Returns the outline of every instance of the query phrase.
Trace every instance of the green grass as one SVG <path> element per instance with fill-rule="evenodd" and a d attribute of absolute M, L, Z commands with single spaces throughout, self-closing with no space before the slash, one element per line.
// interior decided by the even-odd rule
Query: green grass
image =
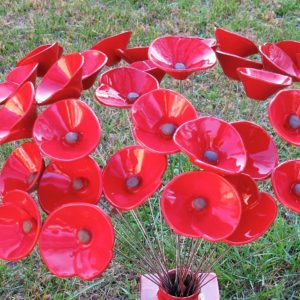
<path fill-rule="evenodd" d="M 37 45 L 58 40 L 63 46 L 66 53 L 86 49 L 102 38 L 126 30 L 133 30 L 131 45 L 147 45 L 156 37 L 166 34 L 176 34 L 197 35 L 212 38 L 215 26 L 221 26 L 242 33 L 259 43 L 288 39 L 300 40 L 300 0 L 274 1 L 245 0 L 241 1 L 224 1 L 220 0 L 208 1 L 191 0 L 171 1 L 131 1 L 127 0 L 113 1 L 63 1 L 59 0 L 45 1 L 17 1 L 1 0 L 0 7 L 0 79 L 4 79 L 6 73 L 15 65 L 16 61 Z M 233 249 L 222 263 L 216 268 L 219 278 L 222 299 L 300 299 L 300 266 L 299 217 L 280 206 L 278 218 L 272 227 L 262 239 L 251 245 Z M 89 282 L 84 282 L 78 279 L 59 279 L 49 273 L 39 257 L 37 248 L 28 258 L 16 263 L 0 262 L 0 299 L 138 299 L 139 280 L 137 272 L 128 270 L 130 263 L 121 258 L 116 257 L 107 272 L 99 279 Z M 228 121 L 247 119 L 249 114 L 254 108 L 254 103 L 246 97 L 240 84 L 229 80 L 223 75 L 219 66 L 211 71 L 196 75 L 193 82 L 189 79 L 183 83 L 183 93 L 195 106 L 201 115 L 212 114 L 217 115 Z M 130 126 L 125 111 L 100 106 L 93 101 L 91 92 L 84 92 L 82 98 L 91 105 L 99 117 L 103 131 L 102 141 L 99 148 L 105 160 L 121 147 L 134 143 L 130 133 Z M 268 102 L 261 103 L 253 120 L 268 129 L 280 149 L 280 162 L 292 158 L 300 158 L 300 149 L 283 143 L 273 132 L 269 124 L 266 111 Z M 164 183 L 168 182 L 172 176 L 178 174 L 178 154 L 172 160 L 164 178 Z M 0 155 L 1 165 L 16 144 L 12 143 L 7 145 L 2 145 Z M 162 83 L 162 87 L 179 90 L 178 82 L 167 77 Z M 182 154 L 182 169 L 186 171 L 194 168 Z M 152 219 L 145 212 L 142 216 L 145 226 L 151 226 Z M 151 200 L 156 208 L 159 197 L 158 192 Z M 270 181 L 260 187 L 271 192 Z M 173 237 L 169 237 L 165 244 L 168 249 Z M 277 242 L 290 235 L 294 237 L 281 242 Z M 104 198 L 99 205 L 106 206 Z M 103 161 L 98 159 L 99 164 L 103 167 Z"/>

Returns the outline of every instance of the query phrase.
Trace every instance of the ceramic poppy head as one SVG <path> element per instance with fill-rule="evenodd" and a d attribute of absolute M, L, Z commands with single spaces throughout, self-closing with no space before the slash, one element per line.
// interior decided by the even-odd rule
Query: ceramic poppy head
<path fill-rule="evenodd" d="M 278 93 L 272 100 L 270 104 L 268 109 L 269 119 L 272 126 L 275 132 L 283 139 L 287 142 L 294 145 L 299 146 L 300 144 L 300 90 L 295 89 L 291 90 L 284 90 Z"/>
<path fill-rule="evenodd" d="M 103 53 L 99 51 L 95 50 L 87 50 L 81 53 L 81 54 L 84 58 L 84 62 L 82 72 L 82 80 L 83 90 L 91 88 L 95 81 L 102 68 L 104 67 L 107 61 L 107 56 Z"/>
<path fill-rule="evenodd" d="M 148 47 L 135 47 L 133 48 L 129 48 L 122 50 L 123 49 L 119 49 L 118 53 L 120 57 L 128 63 L 131 63 L 139 61 L 143 61 L 148 59 Z"/>
<path fill-rule="evenodd" d="M 39 149 L 35 143 L 31 142 L 27 142 L 15 149 L 7 159 L 4 164 L 1 172 L 0 179 L 0 194 L 4 195 L 8 192 L 16 189 L 30 192 L 34 189 L 37 183 L 44 168 L 44 162 L 40 153 Z"/>
<path fill-rule="evenodd" d="M 290 76 L 296 81 L 300 81 L 300 71 L 296 64 L 294 63 L 292 59 L 288 54 L 275 44 L 271 43 L 266 43 L 259 47 L 259 49 L 262 59 L 264 68 L 267 70 L 285 75 Z"/>
<path fill-rule="evenodd" d="M 300 62 L 297 57 L 300 52 L 300 43 L 299 41 L 289 40 L 282 40 L 284 41 L 277 42 L 276 45 L 277 46 L 285 52 L 293 61 L 298 67 L 300 67 L 299 62 Z"/>
<path fill-rule="evenodd" d="M 1 236 L 0 253 L 0 259 L 11 261 L 19 260 L 30 254 L 34 247 L 38 239 L 41 226 L 41 220 L 38 208 L 35 202 L 31 196 L 25 192 L 18 190 L 13 190 L 6 194 L 3 199 L 3 204 L 0 205 L 0 232 Z"/>
<path fill-rule="evenodd" d="M 300 159 L 287 161 L 283 163 L 276 168 L 272 174 L 272 183 L 275 194 L 278 200 L 285 206 L 289 209 L 299 214 L 300 214 L 300 160 Z"/>
<path fill-rule="evenodd" d="M 40 236 L 39 249 L 42 258 L 51 273 L 59 277 L 70 277 L 77 276 L 84 280 L 90 280 L 100 276 L 108 266 L 113 256 L 114 238 L 114 230 L 111 222 L 107 215 L 98 207 L 95 205 L 84 203 L 74 203 L 61 206 L 50 214 L 45 221 Z"/>
<path fill-rule="evenodd" d="M 261 237 L 270 227 L 273 223 L 277 215 L 277 206 L 275 200 L 268 194 L 264 192 L 260 193 L 254 180 L 249 176 L 245 174 L 238 174 L 236 175 L 228 175 L 224 177 L 232 184 L 239 194 L 242 201 L 242 210 L 241 219 L 235 231 L 223 241 L 226 243 L 237 246 L 250 243 Z"/>
<path fill-rule="evenodd" d="M 216 63 L 216 57 L 214 51 L 204 43 L 197 37 L 173 36 L 164 36 L 156 39 L 152 42 L 149 48 L 148 55 L 153 64 L 164 71 L 168 74 L 176 79 L 181 80 L 185 79 L 194 72 L 201 71 L 214 67 Z"/>
<path fill-rule="evenodd" d="M 173 136 L 177 128 L 182 124 L 186 122 L 197 118 L 197 112 L 191 103 L 181 95 L 173 91 L 165 89 L 157 89 L 142 96 L 133 105 L 131 114 L 133 123 L 133 132 L 136 139 L 139 143 L 151 151 L 167 154 L 179 152 L 179 149 L 173 140 Z"/>
<path fill-rule="evenodd" d="M 240 121 L 231 123 L 231 124 L 239 133 L 243 141 L 247 154 L 247 162 L 246 166 L 242 172 L 247 174 L 256 180 L 264 180 L 271 176 L 273 169 L 277 166 L 278 162 L 278 154 L 277 147 L 274 141 L 267 131 L 260 126 L 251 122 L 245 121 Z M 254 141 L 260 141 L 258 143 Z"/>
<path fill-rule="evenodd" d="M 91 49 L 100 51 L 106 54 L 108 58 L 108 60 L 106 64 L 107 66 L 111 66 L 116 64 L 121 60 L 120 51 L 124 51 L 126 49 L 131 37 L 131 33 L 130 31 L 126 31 L 119 34 L 105 38 L 101 40 L 92 46 Z"/>
<path fill-rule="evenodd" d="M 52 65 L 60 58 L 63 52 L 63 48 L 56 42 L 52 44 L 47 44 L 39 46 L 31 51 L 27 55 L 17 62 L 17 66 L 21 66 L 30 64 L 35 63 L 33 64 L 38 63 L 37 75 L 40 76 L 44 76 Z"/>
<path fill-rule="evenodd" d="M 244 87 L 245 92 L 248 97 L 257 100 L 265 100 L 272 95 L 282 89 L 286 88 L 292 84 L 292 77 L 267 71 L 250 68 L 238 68 L 237 71 Z"/>
<path fill-rule="evenodd" d="M 39 105 L 44 105 L 53 103 L 62 99 L 71 98 L 75 98 L 79 97 L 82 91 L 82 73 L 84 62 L 83 56 L 79 53 L 73 53 L 62 57 L 58 61 L 53 64 L 45 75 L 42 79 L 36 91 L 36 100 Z"/>
<path fill-rule="evenodd" d="M 159 82 L 162 80 L 165 75 L 165 72 L 157 67 L 149 60 L 146 60 L 142 61 L 138 61 L 131 64 L 130 63 L 130 67 L 146 72 L 155 77 L 158 81 Z"/>
<path fill-rule="evenodd" d="M 217 41 L 219 50 L 239 56 L 244 57 L 252 55 L 258 53 L 258 48 L 254 42 L 247 38 L 239 34 L 226 30 L 222 28 L 218 28 L 215 30 L 215 34 Z"/>
<path fill-rule="evenodd" d="M 223 71 L 225 75 L 231 79 L 239 81 L 241 80 L 239 74 L 237 70 L 239 68 L 245 68 L 262 69 L 263 67 L 262 63 L 258 61 L 253 60 L 233 54 L 229 53 L 220 50 L 216 50 L 216 55 Z"/>
<path fill-rule="evenodd" d="M 174 136 L 174 141 L 178 148 L 187 155 L 188 155 L 192 163 L 204 169 L 210 170 L 222 174 L 233 174 L 242 172 L 246 166 L 247 160 L 247 153 L 242 138 L 234 127 L 230 124 L 222 120 L 208 116 L 207 117 L 203 117 L 187 122 L 179 127 Z"/>
<path fill-rule="evenodd" d="M 162 183 L 162 178 L 167 166 L 167 161 L 164 155 L 153 153 L 139 146 L 130 146 L 121 149 L 111 157 L 106 166 L 103 173 L 104 194 L 108 202 L 113 206 L 121 210 L 132 210 L 143 204 L 147 199 L 153 195 Z"/>
<path fill-rule="evenodd" d="M 99 167 L 95 160 L 88 156 L 75 161 L 65 162 L 53 161 L 48 165 L 43 173 L 39 183 L 38 194 L 39 201 L 43 210 L 49 213 L 62 205 L 74 202 L 82 202 L 94 204 L 97 204 L 100 198 L 102 191 L 102 175 Z"/>
<path fill-rule="evenodd" d="M 36 109 L 36 105 L 34 99 L 34 87 L 31 82 L 27 82 L 22 85 L 12 97 L 8 99 L 4 106 L 0 107 L 0 144 L 8 143 L 7 142 L 24 138 L 30 138 L 32 135 L 32 128 L 36 118 L 37 114 Z"/>
<path fill-rule="evenodd" d="M 95 150 L 100 141 L 101 135 L 101 129 L 97 117 L 88 105 L 78 99 L 66 99 L 53 104 L 45 109 L 39 116 L 34 124 L 33 137 L 38 146 L 43 154 L 55 160 L 62 161 L 69 161 L 79 159 L 88 155 Z"/>
<path fill-rule="evenodd" d="M 38 64 L 36 63 L 31 63 L 33 64 L 29 64 L 22 66 L 17 67 L 10 71 L 6 77 L 6 81 L 15 83 L 19 85 L 22 85 L 24 82 L 29 81 L 33 83 L 33 85 L 35 85 L 37 74 L 37 70 Z"/>
<path fill-rule="evenodd" d="M 0 104 L 2 104 L 6 102 L 17 90 L 19 86 L 18 84 L 11 82 L 10 82 L 5 81 L 0 83 Z"/>
<path fill-rule="evenodd" d="M 207 171 L 194 171 L 186 173 L 182 173 L 171 180 L 165 187 L 161 197 L 161 206 L 164 217 L 168 225 L 177 233 L 188 237 L 199 238 L 203 238 L 210 241 L 219 241 L 232 234 L 237 227 L 241 217 L 241 200 L 235 188 L 225 179 L 221 176 Z"/>
<path fill-rule="evenodd" d="M 123 108 L 130 108 L 135 101 L 144 94 L 148 92 L 158 88 L 159 86 L 158 82 L 154 77 L 147 73 L 133 68 L 127 67 L 121 67 L 119 68 L 111 69 L 101 75 L 99 82 L 99 86 L 95 92 L 95 96 L 98 102 L 105 105 L 114 107 Z"/>

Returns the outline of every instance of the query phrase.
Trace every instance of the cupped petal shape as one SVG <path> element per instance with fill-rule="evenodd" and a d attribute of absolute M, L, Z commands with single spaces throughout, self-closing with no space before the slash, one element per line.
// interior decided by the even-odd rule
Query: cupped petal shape
<path fill-rule="evenodd" d="M 21 66 L 34 63 L 38 63 L 37 75 L 40 76 L 44 76 L 52 65 L 61 57 L 63 50 L 63 48 L 56 42 L 52 44 L 47 44 L 39 46 L 28 53 L 27 55 L 17 62 L 17 66 Z"/>
<path fill-rule="evenodd" d="M 102 174 L 100 168 L 95 160 L 88 156 L 78 160 L 69 162 L 63 162 L 53 161 L 47 166 L 41 177 L 38 189 L 38 196 L 40 204 L 44 211 L 48 213 L 65 204 L 79 202 L 97 204 L 102 193 Z"/>
<path fill-rule="evenodd" d="M 30 138 L 32 135 L 32 128 L 36 118 L 37 114 L 36 109 L 36 105 L 34 99 L 34 87 L 31 82 L 27 82 L 22 85 L 12 97 L 7 100 L 4 106 L 0 108 L 0 144 L 8 143 L 7 142 L 24 138 Z"/>
<path fill-rule="evenodd" d="M 217 46 L 217 42 L 216 39 L 212 38 L 200 38 L 200 39 L 202 42 L 203 43 L 214 50 L 216 50 Z"/>
<path fill-rule="evenodd" d="M 250 98 L 257 100 L 265 100 L 272 95 L 282 89 L 286 88 L 291 85 L 293 81 L 291 77 L 267 71 L 250 68 L 238 68 L 237 71 L 244 88 L 246 95 Z"/>
<path fill-rule="evenodd" d="M 179 149 L 173 140 L 173 136 L 177 128 L 184 123 L 197 118 L 197 112 L 191 103 L 183 96 L 171 90 L 163 89 L 157 89 L 146 94 L 138 99 L 134 104 L 132 108 L 131 115 L 133 123 L 133 132 L 137 142 L 151 151 L 167 154 L 179 152 Z"/>
<path fill-rule="evenodd" d="M 126 31 L 103 39 L 98 42 L 91 47 L 92 50 L 97 50 L 102 52 L 106 54 L 108 58 L 108 60 L 106 64 L 107 66 L 111 66 L 116 64 L 121 60 L 121 56 L 119 54 L 120 50 L 123 51 L 126 49 L 131 37 L 131 31 Z"/>
<path fill-rule="evenodd" d="M 242 172 L 247 174 L 256 180 L 264 180 L 271 176 L 273 169 L 277 166 L 278 162 L 278 153 L 276 144 L 272 138 L 267 131 L 260 126 L 254 123 L 246 121 L 240 121 L 231 123 L 231 124 L 239 133 L 243 141 L 247 154 L 247 162 L 246 166 Z"/>
<path fill-rule="evenodd" d="M 294 89 L 280 91 L 280 92 L 273 98 L 268 108 L 269 119 L 272 126 L 275 132 L 283 139 L 287 142 L 296 146 L 300 146 L 300 90 Z"/>
<path fill-rule="evenodd" d="M 143 204 L 147 199 L 153 195 L 162 183 L 162 178 L 167 166 L 167 160 L 164 155 L 153 153 L 139 146 L 130 146 L 121 149 L 110 158 L 103 172 L 104 195 L 108 202 L 113 206 L 121 210 L 132 210 Z"/>
<path fill-rule="evenodd" d="M 272 183 L 275 194 L 278 200 L 286 207 L 292 211 L 300 214 L 300 158 L 295 160 L 290 160 L 285 162 L 281 164 L 276 168 L 272 174 Z"/>
<path fill-rule="evenodd" d="M 148 59 L 148 48 L 150 47 L 132 47 L 134 48 L 129 48 L 122 50 L 123 49 L 119 49 L 118 53 L 120 57 L 128 63 L 131 63 L 139 61 L 143 61 Z"/>
<path fill-rule="evenodd" d="M 150 60 L 146 60 L 142 61 L 137 61 L 131 64 L 130 63 L 130 67 L 143 71 L 144 71 L 155 77 L 158 81 L 159 82 L 162 80 L 165 75 L 165 72 L 159 68 L 154 65 Z"/>
<path fill-rule="evenodd" d="M 0 104 L 2 104 L 6 102 L 17 90 L 19 86 L 18 84 L 11 82 L 7 82 L 5 81 L 0 83 Z"/>
<path fill-rule="evenodd" d="M 230 174 L 241 173 L 245 168 L 247 161 L 247 153 L 242 139 L 237 130 L 230 124 L 220 119 L 208 116 L 206 116 L 185 123 L 178 128 L 174 136 L 174 141 L 180 150 L 187 155 L 188 155 L 192 163 L 204 169 L 210 170 L 222 174 Z"/>
<path fill-rule="evenodd" d="M 63 99 L 70 98 L 75 98 L 80 97 L 82 90 L 82 74 L 84 62 L 83 56 L 79 53 L 73 53 L 62 57 L 58 61 L 53 64 L 45 75 L 42 79 L 36 91 L 36 100 L 39 105 L 43 105 L 50 104 Z"/>
<path fill-rule="evenodd" d="M 281 49 L 293 60 L 294 64 L 298 66 L 300 69 L 299 59 L 298 61 L 297 55 L 300 54 L 300 43 L 299 41 L 289 40 L 282 40 L 284 41 L 277 42 L 276 45 L 277 46 Z"/>
<path fill-rule="evenodd" d="M 192 73 L 209 69 L 215 66 L 216 62 L 216 56 L 214 52 L 211 48 L 201 41 L 201 39 L 197 37 L 173 36 L 163 36 L 154 40 L 149 47 L 148 55 L 153 64 L 164 71 L 175 79 L 182 80 L 186 79 Z"/>
<path fill-rule="evenodd" d="M 263 67 L 262 63 L 258 61 L 256 61 L 236 55 L 218 50 L 217 49 L 216 54 L 216 55 L 223 71 L 225 75 L 231 79 L 239 81 L 241 80 L 239 76 L 239 74 L 237 70 L 239 68 L 245 68 L 262 69 Z"/>
<path fill-rule="evenodd" d="M 21 85 L 27 81 L 29 81 L 33 83 L 33 85 L 35 85 L 37 74 L 37 70 L 38 64 L 36 63 L 31 63 L 33 64 L 29 64 L 22 66 L 16 67 L 16 68 L 10 71 L 6 77 L 6 81 L 14 83 L 20 86 Z"/>
<path fill-rule="evenodd" d="M 78 99 L 67 99 L 55 103 L 45 109 L 39 116 L 34 124 L 33 133 L 33 138 L 43 154 L 54 160 L 65 161 L 77 160 L 88 155 L 95 150 L 100 141 L 101 135 L 101 129 L 97 117 L 88 105 Z"/>
<path fill-rule="evenodd" d="M 237 227 L 240 221 L 242 208 L 241 207 L 241 200 L 238 193 L 232 185 L 225 179 L 221 176 L 207 171 L 194 171 L 181 174 L 172 179 L 165 187 L 161 197 L 161 206 L 164 217 L 168 225 L 177 233 L 188 237 L 199 238 L 203 238 L 210 241 L 220 241 L 232 234 Z"/>
<path fill-rule="evenodd" d="M 245 57 L 248 56 L 258 53 L 258 48 L 254 42 L 247 38 L 241 35 L 234 32 L 229 31 L 223 28 L 216 28 L 215 33 L 218 45 L 218 49 L 224 52 L 225 52 L 239 56 Z"/>
<path fill-rule="evenodd" d="M 133 68 L 127 67 L 121 67 L 119 68 L 111 69 L 101 75 L 99 82 L 99 86 L 95 92 L 95 96 L 98 102 L 105 105 L 114 107 L 123 108 L 130 108 L 135 101 L 144 94 L 155 89 L 159 87 L 158 81 L 154 77 L 147 73 Z"/>
<path fill-rule="evenodd" d="M 97 77 L 101 70 L 105 65 L 107 61 L 107 56 L 103 53 L 99 51 L 95 50 L 87 50 L 83 52 L 80 54 L 84 57 L 84 61 L 82 73 L 82 81 L 83 89 L 89 89 L 94 83 Z"/>
<path fill-rule="evenodd" d="M 108 266 L 113 256 L 114 238 L 114 230 L 111 222 L 109 218 L 100 208 L 95 205 L 84 203 L 74 203 L 64 205 L 52 212 L 45 221 L 40 236 L 39 249 L 42 258 L 51 273 L 59 277 L 70 277 L 77 276 L 85 280 L 90 280 L 100 276 Z"/>
<path fill-rule="evenodd" d="M 15 149 L 7 159 L 4 164 L 1 172 L 0 179 L 0 194 L 4 195 L 8 192 L 16 189 L 30 192 L 34 189 L 44 169 L 44 162 L 38 147 L 34 142 L 27 142 Z"/>
<path fill-rule="evenodd" d="M 264 69 L 277 73 L 285 75 L 290 76 L 296 81 L 300 81 L 300 71 L 296 64 L 294 63 L 292 59 L 288 54 L 275 44 L 271 43 L 266 43 L 259 47 L 259 50 L 262 58 Z"/>

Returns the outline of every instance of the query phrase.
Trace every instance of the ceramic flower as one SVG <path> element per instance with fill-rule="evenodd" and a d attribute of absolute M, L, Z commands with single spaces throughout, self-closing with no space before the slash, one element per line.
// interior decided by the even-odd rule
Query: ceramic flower
<path fill-rule="evenodd" d="M 130 64 L 130 67 L 143 71 L 144 71 L 155 77 L 158 81 L 159 82 L 162 80 L 165 75 L 165 72 L 159 68 L 154 65 L 150 60 L 145 60 L 141 61 L 137 61 L 133 63 Z"/>

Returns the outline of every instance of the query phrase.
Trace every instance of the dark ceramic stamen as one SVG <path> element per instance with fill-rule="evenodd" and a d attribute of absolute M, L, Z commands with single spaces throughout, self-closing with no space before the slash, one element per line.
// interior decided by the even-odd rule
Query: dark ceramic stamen
<path fill-rule="evenodd" d="M 34 172 L 30 174 L 27 180 L 27 183 L 30 185 L 33 183 L 37 175 L 37 172 Z"/>
<path fill-rule="evenodd" d="M 79 138 L 79 134 L 76 132 L 68 132 L 65 136 L 66 143 L 67 142 L 71 144 L 75 143 L 77 142 Z"/>
<path fill-rule="evenodd" d="M 127 178 L 126 183 L 127 188 L 131 189 L 135 188 L 140 184 L 140 180 L 139 177 L 135 176 L 130 176 L 132 177 Z"/>
<path fill-rule="evenodd" d="M 217 163 L 218 159 L 218 154 L 214 151 L 210 150 L 206 150 L 208 151 L 205 151 L 204 155 L 205 159 L 211 163 Z"/>
<path fill-rule="evenodd" d="M 297 115 L 293 114 L 289 117 L 288 122 L 289 126 L 293 129 L 297 129 L 300 128 L 300 119 Z"/>
<path fill-rule="evenodd" d="M 88 244 L 91 240 L 91 234 L 89 230 L 85 229 L 80 229 L 77 234 L 77 237 L 79 241 L 83 244 Z"/>
<path fill-rule="evenodd" d="M 186 68 L 185 64 L 181 63 L 175 63 L 174 66 L 175 69 L 178 70 L 182 70 L 186 69 Z"/>
<path fill-rule="evenodd" d="M 293 187 L 293 191 L 296 196 L 300 197 L 300 183 L 296 183 Z"/>
<path fill-rule="evenodd" d="M 75 178 L 72 183 L 73 187 L 74 190 L 78 190 L 82 189 L 82 188 L 84 184 L 83 180 L 79 178 Z"/>
<path fill-rule="evenodd" d="M 23 232 L 27 234 L 31 232 L 33 227 L 33 225 L 31 221 L 29 220 L 27 220 L 23 222 Z"/>
<path fill-rule="evenodd" d="M 127 98 L 128 102 L 134 102 L 139 96 L 139 94 L 135 92 L 130 92 L 129 94 L 128 92 Z"/>
<path fill-rule="evenodd" d="M 195 198 L 192 202 L 192 205 L 194 209 L 199 210 L 200 210 L 204 209 L 207 205 L 207 203 L 206 199 L 205 199 L 201 197 L 197 197 L 199 198 Z"/>
<path fill-rule="evenodd" d="M 176 130 L 177 128 L 177 126 L 171 123 L 166 123 L 160 126 L 161 133 L 162 132 L 164 135 L 168 136 L 172 136 Z"/>

